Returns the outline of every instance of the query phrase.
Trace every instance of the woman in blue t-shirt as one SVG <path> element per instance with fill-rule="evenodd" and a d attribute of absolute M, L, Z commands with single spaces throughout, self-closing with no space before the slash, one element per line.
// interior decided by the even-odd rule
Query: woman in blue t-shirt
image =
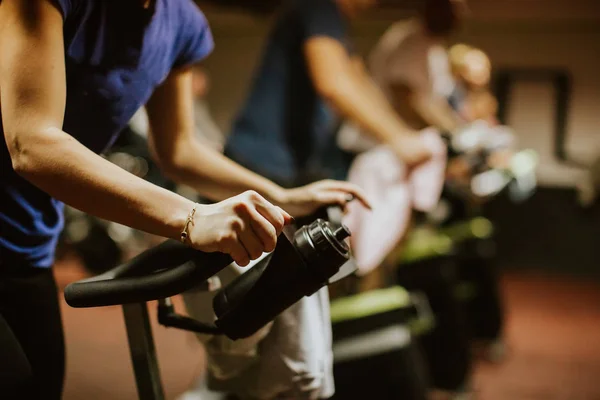
<path fill-rule="evenodd" d="M 277 236 L 291 215 L 308 214 L 325 203 L 344 203 L 349 195 L 364 198 L 356 188 L 345 183 L 326 181 L 300 188 L 287 190 L 243 168 L 196 141 L 193 120 L 192 74 L 188 66 L 206 57 L 214 45 L 205 17 L 191 0 L 0 0 L 0 130 L 5 138 L 0 144 L 0 397 L 4 399 L 60 399 L 64 373 L 64 347 L 57 292 L 50 268 L 54 259 L 54 248 L 63 225 L 62 201 L 85 212 L 167 238 L 180 239 L 199 250 L 228 252 L 239 265 L 247 265 L 249 261 L 274 248 Z M 108 148 L 139 107 L 146 104 L 150 118 L 152 150 L 164 172 L 174 180 L 196 188 L 201 194 L 220 203 L 202 206 L 129 174 L 97 155 Z"/>

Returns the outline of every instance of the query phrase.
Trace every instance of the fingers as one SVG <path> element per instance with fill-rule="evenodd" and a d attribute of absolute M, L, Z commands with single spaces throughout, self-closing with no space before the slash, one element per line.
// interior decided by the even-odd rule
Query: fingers
<path fill-rule="evenodd" d="M 249 257 L 245 249 L 240 242 L 239 242 L 227 250 L 222 251 L 228 253 L 232 258 L 235 263 L 240 266 L 243 267 L 247 266 L 250 262 Z"/>
<path fill-rule="evenodd" d="M 341 192 L 345 197 L 345 201 L 343 203 L 335 202 L 342 205 L 354 199 L 358 200 L 362 204 L 368 209 L 372 209 L 372 205 L 364 191 L 356 185 L 349 182 L 339 181 L 323 181 L 323 184 L 328 190 L 333 191 Z"/>
<path fill-rule="evenodd" d="M 218 244 L 218 251 L 229 254 L 235 263 L 242 267 L 248 265 L 250 261 L 250 256 L 239 238 L 244 226 L 243 220 L 237 217 L 233 217 L 229 219 L 223 232 L 217 240 Z"/>
<path fill-rule="evenodd" d="M 249 201 L 260 215 L 261 215 L 275 228 L 277 237 L 280 234 L 284 226 L 294 220 L 289 214 L 280 208 L 272 204 L 255 192 L 250 191 L 246 193 Z"/>
<path fill-rule="evenodd" d="M 212 252 L 217 251 L 229 254 L 238 265 L 247 266 L 251 260 L 257 259 L 265 252 L 270 252 L 275 249 L 278 237 L 286 223 L 292 222 L 293 218 L 286 212 L 270 203 L 255 192 L 250 191 L 220 203 L 207 207 L 206 213 L 198 213 L 198 217 L 203 219 L 202 223 L 193 225 L 196 226 L 192 240 L 192 246 L 200 250 Z"/>
<path fill-rule="evenodd" d="M 327 191 L 322 191 L 317 194 L 317 198 L 316 200 L 320 203 L 324 205 L 330 205 L 335 204 L 340 205 L 344 210 L 348 202 L 348 195 L 342 191 L 329 190 Z"/>
<path fill-rule="evenodd" d="M 248 222 L 248 230 L 254 237 L 254 239 L 249 239 L 253 244 L 256 240 L 256 245 L 260 247 L 260 253 L 255 258 L 259 257 L 264 252 L 270 252 L 275 249 L 277 242 L 277 238 L 279 235 L 283 226 L 283 222 L 278 222 L 278 226 L 275 226 L 269 221 L 253 207 L 248 207 L 242 211 L 246 214 L 246 218 Z M 283 221 L 283 217 L 280 218 Z"/>
<path fill-rule="evenodd" d="M 247 217 L 244 228 L 239 234 L 238 236 L 250 259 L 250 260 L 254 260 L 258 258 L 262 255 L 264 251 L 272 251 L 270 250 L 266 250 L 267 245 L 264 244 L 262 239 L 253 227 L 257 223 L 249 217 Z M 273 241 L 272 246 L 274 250 L 274 244 L 276 241 L 276 236 Z M 268 243 L 271 245 L 271 242 Z M 273 231 L 274 234 L 274 228 Z"/>
<path fill-rule="evenodd" d="M 219 251 L 230 254 L 236 264 L 243 267 L 248 265 L 250 261 L 258 258 L 266 251 L 271 251 L 275 248 L 276 240 L 276 236 L 274 236 L 274 229 L 272 226 L 273 237 L 269 242 L 269 246 L 270 250 L 263 244 L 261 239 L 253 228 L 255 221 L 252 221 L 249 215 L 245 217 L 232 217 L 228 228 L 219 241 L 220 242 Z M 257 213 L 255 214 L 264 221 L 264 225 L 270 225 Z"/>

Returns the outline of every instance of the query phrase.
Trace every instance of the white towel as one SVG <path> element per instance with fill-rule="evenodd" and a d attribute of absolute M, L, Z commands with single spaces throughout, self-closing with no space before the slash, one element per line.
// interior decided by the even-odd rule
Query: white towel
<path fill-rule="evenodd" d="M 365 275 L 380 265 L 385 258 L 398 244 L 407 232 L 412 210 L 431 211 L 439 201 L 444 181 L 446 162 L 446 147 L 438 132 L 430 128 L 421 131 L 421 137 L 434 156 L 431 160 L 416 168 L 408 175 L 405 166 L 388 146 L 379 146 L 357 156 L 350 169 L 348 180 L 362 188 L 373 204 L 373 210 L 369 211 L 357 204 L 350 203 L 344 222 L 352 232 L 351 244 L 359 275 Z"/>

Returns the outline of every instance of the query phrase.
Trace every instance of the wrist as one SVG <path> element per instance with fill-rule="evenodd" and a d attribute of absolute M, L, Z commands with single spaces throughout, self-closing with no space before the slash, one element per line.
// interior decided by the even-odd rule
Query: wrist
<path fill-rule="evenodd" d="M 199 208 L 201 204 L 195 203 L 188 215 L 184 224 L 182 231 L 180 235 L 180 241 L 185 244 L 191 244 L 192 242 L 191 237 L 190 239 L 190 234 L 195 224 L 196 213 L 197 213 Z"/>
<path fill-rule="evenodd" d="M 393 148 L 400 150 L 404 153 L 404 151 L 409 144 L 414 142 L 414 138 L 418 138 L 418 134 L 416 132 L 408 131 L 403 131 L 398 134 L 394 136 L 389 144 Z"/>
<path fill-rule="evenodd" d="M 196 203 L 188 199 L 182 198 L 182 201 L 174 207 L 168 215 L 168 219 L 166 224 L 169 232 L 168 237 L 174 240 L 181 241 L 182 233 L 186 228 L 188 222 L 188 218 L 195 206 L 197 215 L 200 210 Z M 187 227 L 187 233 L 192 228 L 189 224 Z"/>
<path fill-rule="evenodd" d="M 267 200 L 275 205 L 282 207 L 289 202 L 288 190 L 274 183 L 270 182 L 269 188 L 262 194 Z"/>
<path fill-rule="evenodd" d="M 403 129 L 396 131 L 396 133 L 390 137 L 394 143 L 402 143 L 403 141 L 412 139 L 416 137 L 419 137 L 420 133 L 420 131 L 413 129 Z"/>

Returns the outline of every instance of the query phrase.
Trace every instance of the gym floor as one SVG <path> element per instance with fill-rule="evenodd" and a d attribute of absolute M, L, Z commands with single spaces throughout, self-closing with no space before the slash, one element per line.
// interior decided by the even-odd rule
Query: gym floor
<path fill-rule="evenodd" d="M 481 362 L 476 368 L 474 379 L 477 400 L 600 400 L 600 284 L 549 277 L 536 274 L 512 272 L 503 277 L 502 283 L 507 309 L 507 338 L 509 352 L 505 361 L 497 365 Z M 136 396 L 124 325 L 119 307 L 76 310 L 63 303 L 63 318 L 66 329 L 67 349 L 67 375 L 64 400 L 135 400 Z M 154 333 L 167 399 L 174 399 L 192 383 L 204 367 L 202 350 L 191 334 L 172 329 L 157 328 Z M 76 261 L 65 261 L 55 269 L 60 287 L 84 276 Z M 158 326 L 152 312 L 153 326 Z"/>

